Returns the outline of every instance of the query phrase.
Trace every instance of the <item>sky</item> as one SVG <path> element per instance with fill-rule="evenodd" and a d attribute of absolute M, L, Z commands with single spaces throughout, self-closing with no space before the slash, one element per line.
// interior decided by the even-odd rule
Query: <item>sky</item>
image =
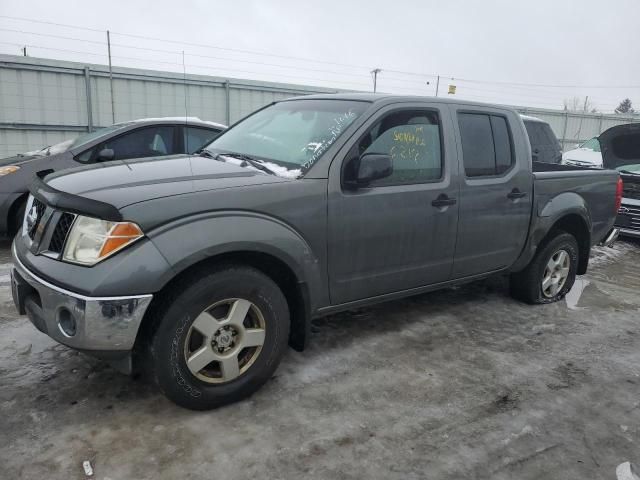
<path fill-rule="evenodd" d="M 415 0 L 299 1 L 283 0 L 183 0 L 123 1 L 93 2 L 70 0 L 41 1 L 23 0 L 0 0 L 0 53 L 20 54 L 25 45 L 29 56 L 107 64 L 106 29 L 111 31 L 113 65 L 190 73 L 368 91 L 373 89 L 372 69 L 378 69 L 377 90 L 385 93 L 436 95 L 437 75 L 441 75 L 438 95 L 447 96 L 449 84 L 456 87 L 455 97 L 502 104 L 560 109 L 565 101 L 583 106 L 588 95 L 587 108 L 609 113 L 627 96 L 640 108 L 640 0 L 538 0 L 525 2 L 513 0 L 453 1 Z"/>

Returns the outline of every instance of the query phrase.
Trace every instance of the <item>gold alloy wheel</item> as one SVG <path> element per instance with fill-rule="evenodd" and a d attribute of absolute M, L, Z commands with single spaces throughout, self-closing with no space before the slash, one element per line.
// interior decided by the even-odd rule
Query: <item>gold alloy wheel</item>
<path fill-rule="evenodd" d="M 265 340 L 266 325 L 263 314 L 256 305 L 245 299 L 232 298 L 220 301 L 206 308 L 195 320 L 188 331 L 184 346 L 185 361 L 190 372 L 199 379 L 208 383 L 217 384 L 229 382 L 240 376 L 251 367 L 260 354 Z"/>

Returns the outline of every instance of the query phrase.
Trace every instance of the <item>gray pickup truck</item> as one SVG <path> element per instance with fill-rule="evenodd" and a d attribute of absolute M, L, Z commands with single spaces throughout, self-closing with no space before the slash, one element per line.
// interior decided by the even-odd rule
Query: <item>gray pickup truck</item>
<path fill-rule="evenodd" d="M 40 330 L 65 345 L 105 358 L 126 372 L 142 368 L 171 400 L 190 409 L 209 409 L 250 395 L 271 377 L 288 345 L 301 351 L 309 338 L 312 318 L 499 274 L 510 274 L 512 295 L 530 304 L 559 301 L 571 287 L 577 274 L 586 273 L 591 245 L 603 240 L 612 229 L 621 193 L 618 172 L 533 163 L 530 145 L 522 119 L 510 108 L 441 99 L 353 94 L 297 98 L 270 104 L 230 128 L 196 155 L 127 161 L 78 168 L 37 179 L 32 186 L 22 229 L 13 243 L 12 287 L 16 306 Z"/>

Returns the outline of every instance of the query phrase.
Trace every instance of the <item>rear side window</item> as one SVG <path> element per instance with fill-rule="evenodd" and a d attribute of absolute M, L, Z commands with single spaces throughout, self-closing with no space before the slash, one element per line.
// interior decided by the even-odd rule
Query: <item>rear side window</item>
<path fill-rule="evenodd" d="M 185 137 L 186 153 L 192 154 L 199 150 L 211 142 L 220 132 L 220 130 L 194 127 L 185 127 Z"/>
<path fill-rule="evenodd" d="M 462 144 L 464 169 L 467 177 L 491 176 L 500 175 L 510 169 L 514 162 L 513 150 L 510 132 L 506 119 L 498 115 L 471 113 L 459 113 L 458 120 Z"/>

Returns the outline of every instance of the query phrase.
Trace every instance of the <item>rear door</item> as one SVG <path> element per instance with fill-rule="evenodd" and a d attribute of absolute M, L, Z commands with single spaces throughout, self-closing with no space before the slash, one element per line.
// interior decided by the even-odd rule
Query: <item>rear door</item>
<path fill-rule="evenodd" d="M 454 251 L 458 211 L 457 198 L 458 194 L 455 143 L 450 117 L 445 106 L 438 104 L 419 104 L 415 106 L 389 106 L 382 109 L 365 123 L 360 132 L 347 142 L 331 165 L 328 196 L 328 262 L 331 300 L 334 305 L 445 281 L 450 278 Z M 343 168 L 350 160 L 366 153 L 386 154 L 392 156 L 394 172 L 391 176 L 377 181 L 368 187 L 352 190 L 344 187 L 342 183 Z"/>
<path fill-rule="evenodd" d="M 527 237 L 532 205 L 532 178 L 528 146 L 519 120 L 515 113 L 499 109 L 467 106 L 452 106 L 459 143 L 459 154 L 462 166 L 460 189 L 460 200 L 457 242 L 453 270 L 453 278 L 460 278 L 502 269 L 513 264 L 520 254 Z"/>

